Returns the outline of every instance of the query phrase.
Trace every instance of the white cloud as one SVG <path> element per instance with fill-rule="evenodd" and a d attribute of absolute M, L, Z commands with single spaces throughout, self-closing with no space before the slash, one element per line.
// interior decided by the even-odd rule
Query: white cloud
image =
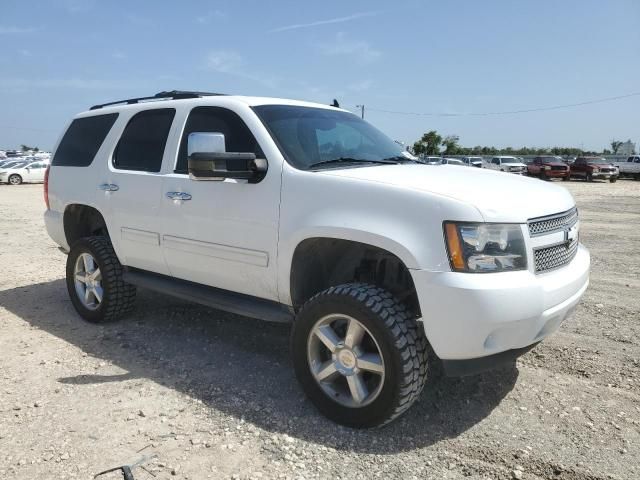
<path fill-rule="evenodd" d="M 39 79 L 9 78 L 0 78 L 0 87 L 7 88 L 67 88 L 87 90 L 117 89 L 126 88 L 131 88 L 132 83 L 118 83 L 96 79 L 69 78 L 49 79 Z"/>
<path fill-rule="evenodd" d="M 55 0 L 55 2 L 70 13 L 74 14 L 89 11 L 94 5 L 96 0 Z"/>
<path fill-rule="evenodd" d="M 222 20 L 228 18 L 228 13 L 218 10 L 213 10 L 203 15 L 196 17 L 196 22 L 202 24 L 208 24 L 215 20 Z"/>
<path fill-rule="evenodd" d="M 372 62 L 381 56 L 381 52 L 373 48 L 368 42 L 361 40 L 355 40 L 349 39 L 345 33 L 339 32 L 331 43 L 320 45 L 320 52 L 325 55 L 330 56 L 351 56 L 359 63 L 363 64 Z"/>
<path fill-rule="evenodd" d="M 280 81 L 278 77 L 269 74 L 261 73 L 256 73 L 253 69 L 249 69 L 245 60 L 239 53 L 231 50 L 214 50 L 209 53 L 205 59 L 204 69 L 212 71 L 232 75 L 241 78 L 247 79 L 272 89 L 276 88 Z"/>
<path fill-rule="evenodd" d="M 26 27 L 6 26 L 0 26 L 0 34 L 21 34 L 32 33 L 36 31 L 36 29 L 32 27 Z"/>
<path fill-rule="evenodd" d="M 111 53 L 112 58 L 119 60 L 126 59 L 127 57 L 127 55 L 125 53 L 118 51 Z"/>
<path fill-rule="evenodd" d="M 376 16 L 379 12 L 373 11 L 365 12 L 356 13 L 351 15 L 324 20 L 320 20 L 307 23 L 295 24 L 280 27 L 270 30 L 270 33 L 282 32 L 285 31 L 298 29 L 309 28 L 330 24 L 342 23 L 352 21 L 360 18 Z"/>
<path fill-rule="evenodd" d="M 214 50 L 209 53 L 206 59 L 206 69 L 224 73 L 234 73 L 244 66 L 245 62 L 242 56 L 236 52 L 227 50 Z"/>

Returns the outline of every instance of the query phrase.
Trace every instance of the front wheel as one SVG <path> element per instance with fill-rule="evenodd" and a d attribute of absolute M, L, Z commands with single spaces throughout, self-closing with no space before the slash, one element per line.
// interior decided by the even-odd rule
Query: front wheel
<path fill-rule="evenodd" d="M 570 181 L 570 176 L 567 175 L 567 176 L 562 177 L 562 180 L 565 181 Z"/>
<path fill-rule="evenodd" d="M 384 289 L 371 285 L 355 283 L 330 288 L 316 295 L 301 308 L 292 329 L 291 348 L 295 372 L 306 394 L 322 414 L 339 424 L 359 428 L 381 426 L 393 420 L 406 411 L 418 397 L 424 386 L 427 374 L 427 340 L 418 323 L 408 315 L 406 308 Z"/>
<path fill-rule="evenodd" d="M 23 181 L 21 176 L 17 174 L 12 174 L 8 179 L 8 183 L 12 185 L 18 185 L 22 184 L 22 180 Z"/>
<path fill-rule="evenodd" d="M 585 179 L 586 177 L 586 181 L 591 182 L 593 182 L 593 177 L 591 173 L 587 173 Z"/>
<path fill-rule="evenodd" d="M 617 181 L 618 177 L 611 177 L 609 181 L 611 182 L 609 183 L 615 183 Z"/>
<path fill-rule="evenodd" d="M 115 320 L 131 310 L 134 303 L 136 292 L 135 286 L 125 283 L 122 274 L 122 267 L 108 238 L 99 236 L 81 238 L 73 245 L 67 259 L 66 270 L 66 280 L 68 292 L 73 305 L 82 318 L 92 323 L 101 323 Z"/>

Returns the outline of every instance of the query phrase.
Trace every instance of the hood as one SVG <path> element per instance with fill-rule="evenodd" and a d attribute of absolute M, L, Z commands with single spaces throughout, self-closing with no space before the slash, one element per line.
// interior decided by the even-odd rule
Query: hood
<path fill-rule="evenodd" d="M 516 161 L 514 162 L 502 162 L 501 165 L 508 166 L 514 166 L 525 167 L 527 166 L 523 163 Z"/>
<path fill-rule="evenodd" d="M 574 207 L 575 203 L 570 193 L 563 187 L 531 178 L 507 174 L 486 169 L 462 169 L 456 166 L 443 165 L 401 164 L 326 170 L 318 172 L 326 175 L 379 183 L 401 188 L 405 188 L 451 198 L 464 202 L 478 209 L 487 222 L 505 222 L 524 223 L 528 219 L 566 211 Z"/>
<path fill-rule="evenodd" d="M 542 163 L 543 165 L 556 166 L 563 166 L 563 167 L 567 166 L 567 164 L 563 162 L 557 161 L 547 161 Z"/>

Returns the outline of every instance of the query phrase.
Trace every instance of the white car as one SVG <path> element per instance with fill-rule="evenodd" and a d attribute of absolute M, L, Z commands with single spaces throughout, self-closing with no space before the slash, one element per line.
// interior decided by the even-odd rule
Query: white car
<path fill-rule="evenodd" d="M 424 386 L 429 362 L 442 362 L 447 375 L 471 374 L 509 362 L 557 330 L 572 313 L 589 284 L 590 253 L 578 242 L 579 222 L 575 202 L 568 190 L 552 184 L 475 168 L 450 168 L 418 162 L 384 134 L 347 110 L 302 101 L 173 91 L 96 106 L 76 116 L 56 146 L 45 191 L 45 223 L 49 236 L 67 253 L 66 282 L 72 305 L 83 319 L 98 323 L 120 318 L 133 308 L 137 285 L 246 316 L 291 324 L 291 351 L 295 372 L 305 393 L 323 414 L 341 424 L 359 427 L 380 426 L 398 417 L 418 398 Z"/>
<path fill-rule="evenodd" d="M 444 164 L 454 165 L 461 166 L 466 166 L 464 162 L 458 159 L 450 158 L 442 158 L 441 163 Z"/>
<path fill-rule="evenodd" d="M 44 181 L 45 173 L 48 163 L 43 161 L 30 162 L 22 161 L 13 164 L 9 164 L 5 167 L 0 167 L 0 183 L 7 183 L 13 185 L 19 185 L 23 183 L 41 183 Z"/>
<path fill-rule="evenodd" d="M 479 156 L 466 156 L 461 159 L 467 166 L 471 166 L 479 168 L 483 168 L 484 161 L 483 157 Z"/>
<path fill-rule="evenodd" d="M 522 174 L 526 173 L 527 169 L 526 165 L 520 160 L 515 157 L 511 156 L 494 156 L 490 161 L 485 164 L 485 168 L 505 172 L 513 173 L 522 175 Z"/>

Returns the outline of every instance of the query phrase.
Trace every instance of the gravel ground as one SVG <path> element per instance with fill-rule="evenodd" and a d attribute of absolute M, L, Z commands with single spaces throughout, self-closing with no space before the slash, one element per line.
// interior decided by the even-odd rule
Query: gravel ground
<path fill-rule="evenodd" d="M 319 415 L 304 397 L 295 380 L 288 359 L 288 328 L 224 313 L 140 290 L 135 313 L 118 323 L 98 327 L 81 321 L 69 303 L 63 278 L 65 257 L 47 236 L 42 222 L 42 185 L 0 186 L 0 478 L 43 479 L 91 478 L 96 472 L 150 455 L 157 455 L 134 472 L 136 480 L 175 478 L 301 478 L 566 479 L 575 480 L 640 478 L 640 254 L 640 182 L 622 181 L 615 183 L 558 183 L 575 194 L 582 218 L 582 241 L 592 250 L 592 283 L 576 314 L 552 337 L 520 359 L 514 368 L 463 379 L 444 379 L 428 384 L 421 398 L 405 416 L 386 428 L 370 431 L 354 431 L 334 425 Z M 123 478 L 114 472 L 101 478 Z"/>

